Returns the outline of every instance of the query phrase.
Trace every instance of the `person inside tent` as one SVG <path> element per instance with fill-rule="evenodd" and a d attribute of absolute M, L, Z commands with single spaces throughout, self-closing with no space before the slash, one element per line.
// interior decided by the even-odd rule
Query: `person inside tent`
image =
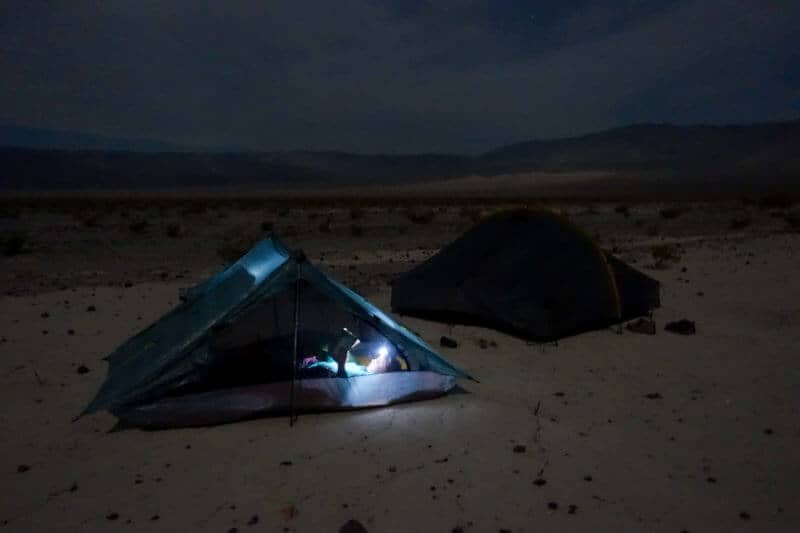
<path fill-rule="evenodd" d="M 323 377 L 315 375 L 322 369 L 329 377 L 349 377 L 395 371 L 409 370 L 407 362 L 387 340 L 383 338 L 371 341 L 365 341 L 360 339 L 346 328 L 342 328 L 342 335 L 324 355 L 305 357 L 300 364 L 304 377 Z"/>

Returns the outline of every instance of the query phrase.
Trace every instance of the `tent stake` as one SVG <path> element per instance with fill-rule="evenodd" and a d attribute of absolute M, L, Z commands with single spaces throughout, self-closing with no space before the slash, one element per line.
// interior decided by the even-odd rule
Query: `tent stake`
<path fill-rule="evenodd" d="M 298 345 L 299 316 L 300 274 L 301 264 L 297 264 L 297 274 L 295 286 L 294 326 L 293 354 L 292 367 L 292 378 L 290 394 L 290 428 L 296 420 L 295 404 L 297 369 Z"/>

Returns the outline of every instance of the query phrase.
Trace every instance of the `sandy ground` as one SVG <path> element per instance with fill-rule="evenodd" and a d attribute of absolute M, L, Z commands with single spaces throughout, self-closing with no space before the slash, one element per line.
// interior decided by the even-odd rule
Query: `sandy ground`
<path fill-rule="evenodd" d="M 0 529 L 17 531 L 335 531 L 352 518 L 372 532 L 413 531 L 797 531 L 800 527 L 800 367 L 796 361 L 800 339 L 800 234 L 786 231 L 781 214 L 744 206 L 689 206 L 676 218 L 660 215 L 663 205 L 633 206 L 627 218 L 608 205 L 561 207 L 607 246 L 663 282 L 662 307 L 656 310 L 657 335 L 647 336 L 613 328 L 579 335 L 553 344 L 532 344 L 489 330 L 400 318 L 436 347 L 441 334 L 458 339 L 459 347 L 440 351 L 481 381 L 462 383 L 463 391 L 437 400 L 354 412 L 302 416 L 293 428 L 286 418 L 268 418 L 212 428 L 108 433 L 115 420 L 104 413 L 71 421 L 91 398 L 105 375 L 104 355 L 176 304 L 178 288 L 200 281 L 221 265 L 217 247 L 266 220 L 287 233 L 290 244 L 303 246 L 313 260 L 387 310 L 392 276 L 423 259 L 468 227 L 476 215 L 462 207 L 445 207 L 429 223 L 412 223 L 400 209 L 373 208 L 355 214 L 343 208 L 293 209 L 283 212 L 163 210 L 149 214 L 150 225 L 142 234 L 129 228 L 141 213 L 110 209 L 101 213 L 26 210 L 0 219 L 2 231 L 27 231 L 30 239 L 19 256 L 0 258 L 0 420 Z M 679 259 L 660 269 L 651 269 L 653 244 L 673 244 Z M 697 335 L 683 336 L 663 331 L 665 322 L 682 318 L 697 321 Z M 181 224 L 180 237 L 163 234 L 168 223 Z M 480 339 L 496 342 L 496 347 L 481 348 Z M 733 219 L 749 219 L 732 230 Z"/>

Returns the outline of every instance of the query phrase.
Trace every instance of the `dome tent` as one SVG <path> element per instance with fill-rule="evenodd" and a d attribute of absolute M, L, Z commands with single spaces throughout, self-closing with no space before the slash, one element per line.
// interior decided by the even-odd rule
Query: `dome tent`
<path fill-rule="evenodd" d="M 437 320 L 490 327 L 530 339 L 550 340 L 601 327 L 646 314 L 659 304 L 659 283 L 599 248 L 591 238 L 565 218 L 552 212 L 521 209 L 499 213 L 480 223 L 426 261 L 396 279 L 393 285 L 391 304 L 394 312 Z"/>
<path fill-rule="evenodd" d="M 435 352 L 427 344 L 356 293 L 322 273 L 300 253 L 293 253 L 273 236 L 268 237 L 232 265 L 184 294 L 182 303 L 106 357 L 110 366 L 105 381 L 83 414 L 105 409 L 117 416 L 122 426 L 161 427 L 197 426 L 228 422 L 270 413 L 367 407 L 433 397 L 446 393 L 455 386 L 455 380 L 466 375 Z M 375 370 L 354 361 L 359 344 L 362 357 L 383 357 L 400 363 Z"/>

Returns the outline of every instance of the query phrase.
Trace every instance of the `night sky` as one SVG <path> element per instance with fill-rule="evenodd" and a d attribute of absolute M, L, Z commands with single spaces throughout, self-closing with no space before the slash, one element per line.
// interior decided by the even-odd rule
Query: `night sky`
<path fill-rule="evenodd" d="M 3 0 L 0 9 L 0 122 L 129 137 L 144 137 L 180 143 L 270 150 L 304 148 L 376 152 L 442 151 L 470 154 L 515 141 L 571 135 L 636 122 L 735 123 L 800 117 L 800 0 L 478 1 L 368 0 L 260 1 L 143 0 L 71 1 Z"/>

